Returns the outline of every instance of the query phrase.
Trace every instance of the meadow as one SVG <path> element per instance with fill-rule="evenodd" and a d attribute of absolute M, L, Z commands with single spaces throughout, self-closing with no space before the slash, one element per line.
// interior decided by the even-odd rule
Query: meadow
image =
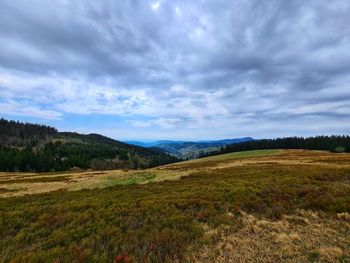
<path fill-rule="evenodd" d="M 0 173 L 0 262 L 350 262 L 350 155 L 315 151 L 293 150 L 260 150 L 209 157 L 142 170 L 91 171 L 41 174 L 19 173 Z"/>

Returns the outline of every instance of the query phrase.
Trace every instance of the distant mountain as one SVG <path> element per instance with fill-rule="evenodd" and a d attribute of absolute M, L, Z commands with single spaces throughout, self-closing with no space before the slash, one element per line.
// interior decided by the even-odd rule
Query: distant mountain
<path fill-rule="evenodd" d="M 125 141 L 125 143 L 138 146 L 146 147 L 150 148 L 151 147 L 158 147 L 156 146 L 164 144 L 183 143 L 187 141 L 183 141 L 165 140 L 159 140 L 157 141 L 146 142 L 140 141 Z"/>
<path fill-rule="evenodd" d="M 191 159 L 199 157 L 208 153 L 212 151 L 216 151 L 225 145 L 253 141 L 254 139 L 250 137 L 245 137 L 243 138 L 239 138 L 218 140 L 214 140 L 192 141 L 194 142 L 188 141 L 181 141 L 163 140 L 151 142 L 147 142 L 129 141 L 127 143 L 154 149 L 155 148 L 159 149 L 176 157 L 182 159 Z"/>
<path fill-rule="evenodd" d="M 59 132 L 54 128 L 47 126 L 27 123 L 23 123 L 12 121 L 8 121 L 2 118 L 0 121 L 0 171 L 29 171 L 34 172 L 41 171 L 62 171 L 74 168 L 90 169 L 134 169 L 151 167 L 177 161 L 175 157 L 169 155 L 163 152 L 159 149 L 153 149 L 132 145 L 122 142 L 97 134 L 90 134 L 86 135 L 68 132 Z"/>

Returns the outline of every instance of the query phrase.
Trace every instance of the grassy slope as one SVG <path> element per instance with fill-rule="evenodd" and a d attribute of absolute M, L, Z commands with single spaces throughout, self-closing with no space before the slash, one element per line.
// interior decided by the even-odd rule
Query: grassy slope
<path fill-rule="evenodd" d="M 116 263 L 122 256 L 126 261 L 137 262 L 162 262 L 187 261 L 228 262 L 226 256 L 240 255 L 240 260 L 253 261 L 259 259 L 259 248 L 264 253 L 268 253 L 269 262 L 313 262 L 324 259 L 348 261 L 350 228 L 346 212 L 350 212 L 349 155 L 339 155 L 301 151 L 267 152 L 268 156 L 256 151 L 230 155 L 237 158 L 229 159 L 229 155 L 213 157 L 161 167 L 153 171 L 162 175 L 191 172 L 190 176 L 185 176 L 178 180 L 155 182 L 148 184 L 141 184 L 150 181 L 157 181 L 153 174 L 146 171 L 122 180 L 122 185 L 101 189 L 85 190 L 70 192 L 63 191 L 22 197 L 0 199 L 0 262 L 52 262 L 56 257 L 62 262 L 111 262 L 115 257 Z M 227 249 L 229 241 L 234 243 L 241 250 Z M 276 228 L 278 222 L 281 226 L 275 236 L 271 229 Z M 257 250 L 256 254 L 247 249 L 251 244 Z M 254 246 L 253 240 L 257 240 L 265 246 Z M 242 154 L 251 156 L 243 158 Z M 330 229 L 327 233 L 322 229 Z M 305 210 L 314 212 L 299 212 Z M 266 252 L 266 246 L 271 250 Z"/>
<path fill-rule="evenodd" d="M 219 164 L 225 164 L 224 161 L 236 160 L 240 158 L 269 156 L 281 152 L 277 150 L 261 150 L 259 151 L 250 151 L 237 153 L 233 153 L 199 159 L 178 163 L 142 171 L 137 171 L 133 170 L 127 171 L 116 170 L 108 171 L 61 172 L 49 173 L 0 173 L 0 195 L 5 197 L 39 193 L 65 189 L 70 190 L 101 188 L 116 185 L 134 184 L 147 183 L 155 181 L 174 180 L 200 170 L 215 168 Z"/>
<path fill-rule="evenodd" d="M 255 157 L 271 155 L 277 154 L 281 152 L 281 150 L 250 150 L 252 151 L 247 151 L 230 153 L 213 156 L 199 159 L 196 159 L 188 161 L 189 162 L 194 162 L 213 161 L 217 161 L 233 159 L 238 158 L 251 157 Z"/>

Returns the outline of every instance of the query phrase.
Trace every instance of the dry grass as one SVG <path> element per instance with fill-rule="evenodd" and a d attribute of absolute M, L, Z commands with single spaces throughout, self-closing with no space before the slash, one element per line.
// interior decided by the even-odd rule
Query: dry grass
<path fill-rule="evenodd" d="M 251 151 L 240 153 L 227 154 L 162 166 L 161 167 L 144 170 L 144 172 L 153 174 L 154 178 L 150 181 L 143 181 L 140 183 L 145 183 L 153 181 L 176 180 L 184 176 L 187 176 L 196 172 L 240 166 L 267 165 L 271 164 L 296 166 L 297 165 L 340 168 L 350 168 L 350 154 L 336 154 L 320 151 L 288 150 L 267 150 L 263 151 Z M 123 180 L 133 181 L 132 178 L 139 175 L 140 171 L 132 171 L 115 170 L 111 171 L 93 171 L 75 172 L 53 173 L 0 173 L 0 197 L 22 196 L 28 194 L 35 194 L 60 190 L 75 191 L 73 190 L 100 188 L 116 185 Z M 350 175 L 346 175 L 344 180 L 350 180 Z M 52 181 L 52 176 L 58 179 Z M 61 181 L 59 177 L 63 177 Z"/>
<path fill-rule="evenodd" d="M 36 174 L 9 173 L 0 175 L 0 196 L 8 198 L 0 198 L 0 262 L 53 262 L 56 257 L 62 262 L 110 262 L 117 258 L 129 256 L 132 262 L 344 262 L 350 261 L 350 155 L 313 151 L 287 150 L 264 154 L 262 153 L 218 156 L 137 171 L 94 171 Z M 56 192 L 11 198 L 15 196 L 60 190 L 69 190 L 64 192 Z M 97 188 L 93 190 L 74 191 L 85 188 Z"/>
<path fill-rule="evenodd" d="M 350 224 L 342 220 L 337 220 L 324 214 L 307 211 L 299 210 L 296 214 L 283 216 L 281 220 L 274 221 L 241 212 L 239 230 L 222 227 L 222 226 L 217 229 L 211 229 L 206 226 L 208 238 L 211 242 L 189 258 L 190 262 L 281 262 L 348 262 L 350 254 L 349 245 Z M 231 219 L 235 220 L 234 215 Z"/>

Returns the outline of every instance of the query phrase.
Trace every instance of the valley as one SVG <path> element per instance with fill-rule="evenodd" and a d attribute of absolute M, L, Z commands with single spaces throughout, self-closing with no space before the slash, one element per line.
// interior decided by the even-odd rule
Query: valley
<path fill-rule="evenodd" d="M 132 145 L 134 145 L 154 149 L 158 149 L 173 156 L 183 160 L 188 159 L 192 159 L 196 158 L 201 157 L 209 153 L 214 152 L 219 150 L 223 147 L 227 145 L 236 144 L 246 142 L 254 141 L 254 139 L 250 137 L 241 138 L 218 140 L 192 141 L 179 141 L 163 140 L 151 142 L 125 141 Z"/>

